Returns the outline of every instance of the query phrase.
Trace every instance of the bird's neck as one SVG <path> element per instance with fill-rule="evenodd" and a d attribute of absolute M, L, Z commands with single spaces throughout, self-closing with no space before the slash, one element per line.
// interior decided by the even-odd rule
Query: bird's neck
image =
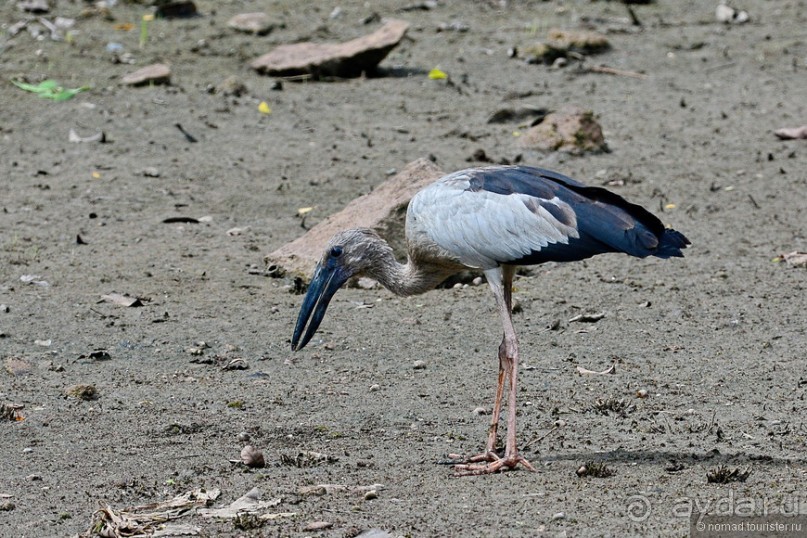
<path fill-rule="evenodd" d="M 443 281 L 455 271 L 419 262 L 409 257 L 406 263 L 399 263 L 395 258 L 391 248 L 384 250 L 381 262 L 366 274 L 376 280 L 386 288 L 397 295 L 408 296 L 420 294 L 433 289 Z"/>

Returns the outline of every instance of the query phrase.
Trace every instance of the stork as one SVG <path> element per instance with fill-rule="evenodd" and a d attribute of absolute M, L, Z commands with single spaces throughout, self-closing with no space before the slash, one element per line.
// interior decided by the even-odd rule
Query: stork
<path fill-rule="evenodd" d="M 445 176 L 418 192 L 408 206 L 405 229 L 408 254 L 407 263 L 399 263 L 387 242 L 371 229 L 353 229 L 337 233 L 332 237 L 315 269 L 300 311 L 291 342 L 292 350 L 299 350 L 306 346 L 322 322 L 329 302 L 338 289 L 352 277 L 365 276 L 372 278 L 397 295 L 406 296 L 423 293 L 434 288 L 450 276 L 469 268 L 482 270 L 493 293 L 503 326 L 503 337 L 498 350 L 498 379 L 485 451 L 455 465 L 456 474 L 477 475 L 509 470 L 521 465 L 534 472 L 533 466 L 518 452 L 516 438 L 516 395 L 519 355 L 517 338 L 512 319 L 512 283 L 517 266 L 581 260 L 601 253 L 618 252 L 641 258 L 652 256 L 660 258 L 683 257 L 682 250 L 690 243 L 684 235 L 663 225 L 652 213 L 603 188 L 588 186 L 556 172 L 527 166 L 493 166 L 462 170 Z M 508 389 L 506 442 L 503 456 L 496 452 L 497 433 L 505 385 Z"/>

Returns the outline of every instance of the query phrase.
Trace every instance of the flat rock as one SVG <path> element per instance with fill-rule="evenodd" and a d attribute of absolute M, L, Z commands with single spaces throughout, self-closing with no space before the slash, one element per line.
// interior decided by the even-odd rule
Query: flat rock
<path fill-rule="evenodd" d="M 123 76 L 121 80 L 123 84 L 133 86 L 140 86 L 150 84 L 166 84 L 170 83 L 171 70 L 169 66 L 165 64 L 153 64 Z"/>
<path fill-rule="evenodd" d="M 574 154 L 580 154 L 588 152 L 608 152 L 600 124 L 595 120 L 593 112 L 570 106 L 547 115 L 542 122 L 527 130 L 518 140 L 521 147 L 545 151 L 562 151 Z"/>
<path fill-rule="evenodd" d="M 419 159 L 406 166 L 403 170 L 380 185 L 371 192 L 353 200 L 343 210 L 328 217 L 309 230 L 306 234 L 265 256 L 265 261 L 271 272 L 279 277 L 285 275 L 301 278 L 304 282 L 308 282 L 312 272 L 330 238 L 337 232 L 346 229 L 360 227 L 372 228 L 390 242 L 397 256 L 401 258 L 405 257 L 406 249 L 404 233 L 406 209 L 409 202 L 416 192 L 444 175 L 437 165 L 426 159 Z"/>
<path fill-rule="evenodd" d="M 276 27 L 276 23 L 270 18 L 268 14 L 261 12 L 255 13 L 244 13 L 233 16 L 227 23 L 227 26 L 238 31 L 260 35 L 265 35 L 269 33 Z"/>
<path fill-rule="evenodd" d="M 252 61 L 249 66 L 262 74 L 274 76 L 290 76 L 309 75 L 314 78 L 329 76 L 347 78 L 360 76 L 364 72 L 372 72 L 377 66 L 403 38 L 409 26 L 407 22 L 399 20 L 390 20 L 380 28 L 372 33 L 344 43 L 315 43 L 307 42 L 280 46 Z"/>

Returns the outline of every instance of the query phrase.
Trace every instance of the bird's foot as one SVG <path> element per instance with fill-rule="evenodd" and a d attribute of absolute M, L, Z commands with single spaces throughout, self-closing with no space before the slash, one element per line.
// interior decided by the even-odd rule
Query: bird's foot
<path fill-rule="evenodd" d="M 502 472 L 515 469 L 519 464 L 522 465 L 532 472 L 537 472 L 527 459 L 517 453 L 511 456 L 499 457 L 495 452 L 489 451 L 469 458 L 463 463 L 459 463 L 454 465 L 455 476 L 472 476 Z"/>

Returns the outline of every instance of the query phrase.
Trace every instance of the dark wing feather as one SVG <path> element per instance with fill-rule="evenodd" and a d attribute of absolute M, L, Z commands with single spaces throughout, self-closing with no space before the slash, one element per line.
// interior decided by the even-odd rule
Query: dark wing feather
<path fill-rule="evenodd" d="M 561 174 L 545 169 L 523 166 L 508 166 L 467 170 L 470 191 L 485 191 L 506 196 L 520 194 L 542 200 L 558 199 L 569 206 L 574 213 L 579 237 L 570 239 L 568 243 L 553 243 L 509 263 L 532 264 L 548 261 L 575 261 L 606 252 L 620 252 L 639 257 L 655 256 L 663 258 L 683 256 L 681 250 L 690 243 L 682 233 L 666 228 L 657 217 L 642 207 L 627 201 L 619 195 L 600 187 L 590 187 Z"/>

